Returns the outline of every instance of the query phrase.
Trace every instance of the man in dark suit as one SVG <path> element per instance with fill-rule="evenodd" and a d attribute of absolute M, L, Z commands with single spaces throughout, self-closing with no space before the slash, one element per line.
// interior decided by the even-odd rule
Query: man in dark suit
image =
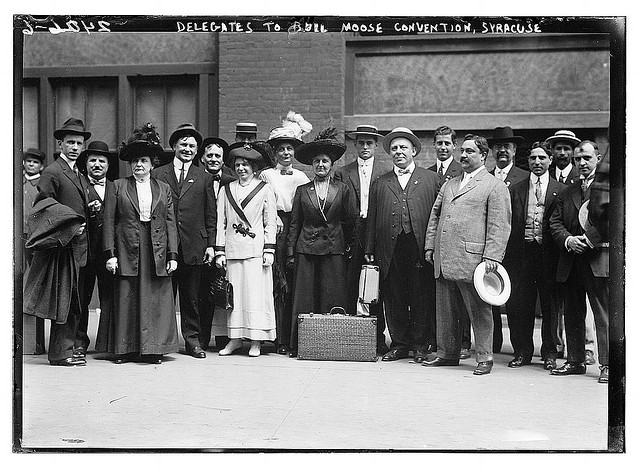
<path fill-rule="evenodd" d="M 219 191 L 225 186 L 237 178 L 232 170 L 223 164 L 223 158 L 228 146 L 225 140 L 215 137 L 209 137 L 204 139 L 196 157 L 200 162 L 207 173 L 211 174 L 214 193 L 217 202 Z M 212 285 L 223 272 L 214 265 L 204 263 L 202 269 L 199 299 L 200 329 L 200 346 L 206 351 L 211 340 L 212 324 L 214 317 L 215 305 L 211 296 Z M 215 336 L 215 348 L 220 349 L 225 347 L 229 340 L 226 334 L 226 322 L 225 322 L 223 334 L 221 329 Z M 223 316 L 226 320 L 226 311 Z"/>
<path fill-rule="evenodd" d="M 89 215 L 87 228 L 89 236 L 89 243 L 88 260 L 84 272 L 83 296 L 81 298 L 81 313 L 74 347 L 77 355 L 86 354 L 90 343 L 88 333 L 89 307 L 93 294 L 95 284 L 97 278 L 99 303 L 102 311 L 109 300 L 112 293 L 112 276 L 106 269 L 106 260 L 103 253 L 102 237 L 105 192 L 107 188 L 112 186 L 113 182 L 108 180 L 106 176 L 110 165 L 117 165 L 116 153 L 110 152 L 107 143 L 97 140 L 90 143 L 78 158 L 77 163 L 80 171 L 88 176 L 88 211 Z"/>
<path fill-rule="evenodd" d="M 433 265 L 436 279 L 437 323 L 437 355 L 434 359 L 423 362 L 424 366 L 455 366 L 459 365 L 460 343 L 460 317 L 465 314 L 470 316 L 474 334 L 477 366 L 473 375 L 485 375 L 491 372 L 493 365 L 492 343 L 493 325 L 491 306 L 482 300 L 474 286 L 473 280 L 475 269 L 484 261 L 486 274 L 496 272 L 505 252 L 510 230 L 511 211 L 509 194 L 506 186 L 488 173 L 484 165 L 490 147 L 484 137 L 468 134 L 462 143 L 460 162 L 465 173 L 446 182 L 440 191 L 431 213 L 425 237 L 425 259 Z"/>
<path fill-rule="evenodd" d="M 518 145 L 522 143 L 523 137 L 514 135 L 512 128 L 508 126 L 504 127 L 496 127 L 493 132 L 493 137 L 488 142 L 496 161 L 496 167 L 490 172 L 495 176 L 509 186 L 529 177 L 529 172 L 520 168 L 515 165 L 515 157 Z M 502 348 L 503 340 L 502 328 L 501 307 L 492 307 L 494 322 L 493 347 L 493 353 L 500 353 Z"/>
<path fill-rule="evenodd" d="M 165 182 L 172 188 L 173 201 L 178 231 L 178 267 L 173 276 L 174 294 L 179 288 L 181 325 L 186 352 L 195 358 L 205 358 L 206 354 L 200 343 L 200 325 L 199 303 L 200 281 L 203 263 L 209 264 L 213 261 L 216 223 L 216 203 L 212 176 L 203 169 L 192 163 L 202 142 L 202 137 L 192 124 L 182 124 L 170 135 L 169 144 L 174 151 L 172 163 L 152 170 L 152 177 Z"/>
<path fill-rule="evenodd" d="M 48 197 L 55 199 L 59 203 L 67 206 L 87 220 L 88 216 L 88 180 L 77 169 L 76 162 L 84 146 L 86 139 L 90 138 L 91 133 L 86 131 L 82 119 L 71 118 L 53 133 L 61 153 L 59 157 L 43 171 L 38 184 L 38 192 L 35 203 Z M 66 321 L 60 324 L 55 321 L 51 323 L 48 358 L 51 365 L 68 366 L 86 365 L 84 353 L 75 351 L 74 346 L 81 314 L 79 298 L 83 297 L 85 267 L 87 263 L 89 242 L 85 222 L 81 226 L 68 247 L 58 248 L 71 250 L 76 269 L 77 277 L 73 284 L 77 285 L 79 296 L 73 293 Z"/>
<path fill-rule="evenodd" d="M 547 138 L 545 141 L 550 144 L 553 151 L 553 163 L 549 170 L 551 178 L 552 178 L 566 185 L 571 185 L 580 179 L 580 174 L 577 167 L 572 164 L 572 159 L 575 146 L 580 143 L 580 139 L 576 137 L 575 133 L 567 130 L 559 130 L 552 136 Z"/>
<path fill-rule="evenodd" d="M 558 253 L 549 230 L 549 218 L 555 207 L 556 199 L 565 186 L 549 177 L 548 169 L 552 159 L 552 150 L 547 142 L 535 142 L 532 146 L 528 160 L 531 177 L 513 184 L 509 188 L 511 199 L 511 232 L 504 260 L 504 265 L 508 272 L 512 283 L 512 294 L 507 303 L 507 311 L 511 343 L 514 349 L 514 359 L 507 365 L 513 368 L 531 364 L 534 349 L 533 338 L 535 319 L 536 300 L 539 294 L 542 315 L 542 339 L 541 356 L 544 362 L 544 368 L 550 370 L 556 367 L 557 350 L 556 345 L 557 316 L 555 296 L 556 285 L 555 272 L 557 267 Z"/>
<path fill-rule="evenodd" d="M 582 374 L 586 372 L 584 347 L 586 307 L 585 292 L 593 311 L 598 345 L 598 357 L 601 367 L 599 382 L 608 383 L 608 332 L 609 284 L 609 244 L 599 231 L 589 222 L 588 205 L 590 194 L 590 186 L 602 157 L 596 144 L 585 139 L 575 149 L 574 164 L 578 167 L 582 180 L 572 185 L 561 194 L 550 220 L 551 233 L 560 251 L 557 272 L 557 281 L 566 284 L 566 294 L 565 323 L 567 339 L 567 362 L 561 367 L 550 372 L 555 375 L 562 375 Z"/>
<path fill-rule="evenodd" d="M 408 357 L 412 349 L 415 362 L 422 362 L 436 348 L 435 323 L 435 283 L 432 267 L 424 262 L 423 250 L 424 240 L 429 214 L 437 196 L 439 183 L 437 175 L 433 172 L 416 166 L 414 159 L 421 151 L 420 140 L 408 128 L 398 127 L 383 138 L 383 149 L 392 156 L 394 167 L 392 171 L 381 176 L 372 183 L 367 214 L 367 232 L 365 250 L 365 260 L 369 263 L 377 262 L 380 268 L 381 287 L 387 323 L 391 339 L 391 350 L 383 356 L 382 361 L 392 361 Z"/>
<path fill-rule="evenodd" d="M 372 182 L 380 176 L 390 170 L 390 165 L 384 163 L 375 157 L 375 152 L 378 146 L 378 140 L 383 138 L 374 125 L 359 125 L 354 132 L 348 132 L 347 135 L 355 140 L 354 145 L 358 155 L 356 161 L 337 169 L 334 178 L 347 184 L 353 197 L 355 198 L 359 215 L 356 225 L 355 242 L 350 252 L 347 266 L 348 298 L 347 309 L 350 314 L 356 314 L 356 308 L 368 308 L 370 315 L 377 317 L 377 354 L 384 355 L 389 351 L 384 334 L 385 328 L 385 320 L 381 301 L 375 304 L 365 305 L 358 302 L 359 277 L 364 260 L 364 250 L 366 239 L 366 224 L 370 190 Z"/>

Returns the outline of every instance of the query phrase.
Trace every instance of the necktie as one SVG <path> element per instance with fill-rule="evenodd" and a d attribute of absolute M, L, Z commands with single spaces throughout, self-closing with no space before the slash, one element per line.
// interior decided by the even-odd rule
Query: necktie
<path fill-rule="evenodd" d="M 182 188 L 182 186 L 184 179 L 184 163 L 183 163 L 180 170 L 180 174 L 179 178 L 178 183 L 179 188 Z"/>
<path fill-rule="evenodd" d="M 537 181 L 535 184 L 535 196 L 537 201 L 539 202 L 541 198 L 542 195 L 540 178 L 538 177 Z"/>
<path fill-rule="evenodd" d="M 589 198 L 589 182 L 593 180 L 595 176 L 591 175 L 590 176 L 582 180 L 581 186 L 582 198 L 583 202 Z"/>
<path fill-rule="evenodd" d="M 410 173 L 410 169 L 408 168 L 404 169 L 398 168 L 397 170 L 400 175 L 404 174 L 408 174 Z"/>
<path fill-rule="evenodd" d="M 564 183 L 565 179 L 565 177 L 561 174 L 563 173 L 561 173 L 558 180 L 559 180 L 560 183 Z"/>
<path fill-rule="evenodd" d="M 444 173 L 443 175 L 443 166 L 441 163 L 439 166 L 438 172 L 438 176 L 443 177 Z"/>
<path fill-rule="evenodd" d="M 90 182 L 90 184 L 95 186 L 96 185 L 105 186 L 105 179 L 98 180 L 91 178 L 89 178 Z"/>
<path fill-rule="evenodd" d="M 291 170 L 282 169 L 280 172 L 281 175 L 293 175 L 293 171 Z"/>
<path fill-rule="evenodd" d="M 217 174 L 213 174 L 212 177 L 214 181 L 219 181 L 221 180 L 221 176 L 218 172 Z"/>

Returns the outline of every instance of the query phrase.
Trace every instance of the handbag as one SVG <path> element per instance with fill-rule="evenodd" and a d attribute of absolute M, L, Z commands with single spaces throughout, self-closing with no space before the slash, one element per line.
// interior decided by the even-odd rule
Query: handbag
<path fill-rule="evenodd" d="M 226 277 L 226 272 L 223 270 L 217 270 L 215 278 L 211 285 L 214 304 L 229 311 L 229 312 L 233 310 L 233 286 Z"/>

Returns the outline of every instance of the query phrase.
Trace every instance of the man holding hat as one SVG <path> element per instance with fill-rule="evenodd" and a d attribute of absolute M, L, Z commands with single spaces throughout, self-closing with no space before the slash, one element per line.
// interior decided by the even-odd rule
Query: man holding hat
<path fill-rule="evenodd" d="M 390 170 L 390 165 L 376 159 L 375 152 L 378 146 L 378 141 L 384 138 L 373 125 L 364 124 L 357 126 L 356 130 L 347 133 L 347 137 L 353 138 L 357 156 L 355 161 L 337 169 L 334 178 L 347 184 L 356 201 L 359 217 L 356 223 L 355 243 L 350 253 L 347 266 L 348 298 L 347 309 L 350 314 L 356 314 L 356 308 L 369 308 L 369 314 L 377 318 L 377 353 L 384 356 L 389 350 L 384 336 L 385 326 L 385 321 L 381 302 L 369 305 L 358 303 L 358 293 L 360 272 L 364 261 L 364 249 L 366 241 L 366 226 L 370 189 L 373 181 Z"/>
<path fill-rule="evenodd" d="M 211 264 L 204 263 L 202 269 L 199 299 L 200 329 L 200 344 L 204 352 L 208 349 L 211 337 L 213 323 L 216 348 L 222 348 L 228 343 L 226 317 L 226 312 L 219 307 L 217 311 L 210 294 L 213 284 L 223 272 Z M 224 157 L 228 149 L 227 141 L 217 137 L 208 137 L 203 140 L 197 155 L 205 171 L 211 175 L 213 188 L 217 203 L 220 191 L 224 186 L 237 179 L 233 171 L 228 167 L 224 165 Z M 223 323 L 218 326 L 217 322 Z M 220 317 L 220 321 L 215 320 Z"/>
<path fill-rule="evenodd" d="M 382 357 L 385 362 L 409 357 L 409 350 L 413 351 L 415 362 L 422 362 L 435 348 L 435 287 L 432 267 L 424 262 L 423 247 L 428 218 L 438 193 L 439 181 L 435 173 L 419 167 L 415 163 L 414 158 L 420 153 L 421 143 L 412 131 L 399 126 L 383 138 L 383 148 L 392 158 L 394 167 L 392 171 L 382 175 L 372 183 L 367 214 L 367 232 L 365 250 L 365 262 L 370 263 L 377 262 L 380 268 L 381 289 L 391 341 L 391 350 Z"/>
<path fill-rule="evenodd" d="M 173 276 L 174 294 L 179 288 L 181 328 L 185 343 L 186 352 L 195 358 L 205 358 L 206 354 L 200 342 L 200 325 L 199 302 L 200 281 L 203 263 L 211 263 L 214 259 L 214 252 L 216 221 L 216 203 L 212 176 L 193 162 L 203 141 L 202 137 L 192 124 L 180 124 L 170 137 L 169 144 L 175 153 L 171 163 L 152 170 L 152 177 L 165 182 L 171 186 L 178 231 L 178 267 Z"/>
<path fill-rule="evenodd" d="M 570 186 L 560 194 L 556 208 L 551 216 L 550 223 L 551 233 L 560 251 L 556 280 L 566 285 L 566 294 L 565 321 L 567 340 L 567 361 L 562 367 L 552 370 L 551 374 L 560 376 L 586 373 L 584 344 L 585 340 L 586 294 L 594 314 L 598 347 L 598 357 L 601 367 L 599 383 L 608 383 L 609 266 L 609 244 L 605 237 L 589 222 L 588 205 L 590 197 L 590 187 L 602 158 L 597 145 L 593 141 L 585 140 L 575 147 L 574 163 L 578 168 L 582 179 Z"/>
<path fill-rule="evenodd" d="M 28 236 L 27 225 L 27 220 L 38 192 L 37 187 L 41 173 L 44 168 L 45 153 L 38 149 L 34 148 L 28 148 L 23 154 L 23 248 L 25 243 Z M 40 318 L 35 318 L 35 354 L 41 354 L 45 352 L 45 336 L 44 319 Z M 26 279 L 26 270 L 31 265 L 32 251 L 23 249 L 23 271 Z"/>
<path fill-rule="evenodd" d="M 88 216 L 88 191 L 89 183 L 85 176 L 79 172 L 76 163 L 86 141 L 92 134 L 85 130 L 84 121 L 70 117 L 60 128 L 54 131 L 54 137 L 60 150 L 60 156 L 43 171 L 38 184 L 38 191 L 34 204 L 49 197 L 68 207 L 86 220 L 82 224 L 69 244 L 58 249 L 67 251 L 72 256 L 75 266 L 76 278 L 71 280 L 71 285 L 76 285 L 79 291 L 68 292 L 71 299 L 68 311 L 59 312 L 60 316 L 59 320 L 66 319 L 63 323 L 56 321 L 51 322 L 50 338 L 48 358 L 51 365 L 67 366 L 86 365 L 85 354 L 80 349 L 77 353 L 74 348 L 79 322 L 81 318 L 81 306 L 78 300 L 83 297 L 84 279 L 88 257 L 89 237 L 85 227 Z M 36 255 L 51 255 L 50 251 L 39 251 L 34 254 L 34 264 Z M 56 262 L 56 256 L 50 256 L 50 262 Z M 61 278 L 59 285 L 65 284 Z M 52 311 L 56 305 L 51 305 Z"/>
<path fill-rule="evenodd" d="M 435 359 L 423 362 L 424 366 L 455 366 L 459 364 L 460 346 L 460 315 L 466 314 L 470 316 L 476 345 L 477 363 L 474 375 L 484 375 L 490 373 L 493 365 L 492 345 L 493 341 L 493 323 L 491 306 L 482 299 L 474 286 L 474 271 L 484 262 L 486 275 L 497 272 L 504 255 L 510 231 L 511 210 L 508 187 L 489 175 L 484 165 L 489 149 L 486 138 L 470 134 L 462 142 L 460 163 L 465 173 L 446 182 L 442 187 L 431 212 L 425 239 L 425 260 L 434 265 L 436 282 L 437 355 Z"/>
<path fill-rule="evenodd" d="M 81 299 L 81 315 L 78 326 L 75 346 L 76 354 L 86 354 L 90 341 L 87 333 L 89 313 L 89 304 L 92 298 L 95 283 L 97 278 L 99 303 L 102 311 L 110 299 L 112 292 L 112 276 L 106 269 L 106 259 L 103 252 L 102 234 L 103 226 L 105 193 L 108 188 L 112 188 L 113 182 L 106 178 L 110 165 L 117 165 L 116 153 L 109 151 L 108 145 L 104 142 L 96 140 L 91 142 L 78 158 L 77 163 L 81 172 L 87 175 L 89 183 L 88 190 L 88 209 L 89 215 L 87 228 L 89 237 L 88 261 L 84 273 L 83 295 Z"/>
<path fill-rule="evenodd" d="M 548 137 L 545 141 L 550 144 L 553 151 L 553 163 L 549 171 L 552 178 L 566 185 L 570 185 L 575 183 L 580 178 L 580 174 L 578 170 L 572 163 L 573 152 L 575 147 L 581 141 L 576 136 L 574 132 L 566 130 L 559 130 L 552 136 Z"/>

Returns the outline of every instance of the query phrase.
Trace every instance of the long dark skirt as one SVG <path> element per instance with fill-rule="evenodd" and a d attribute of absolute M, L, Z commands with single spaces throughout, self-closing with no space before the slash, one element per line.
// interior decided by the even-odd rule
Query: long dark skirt
<path fill-rule="evenodd" d="M 120 354 L 136 353 L 143 354 L 166 354 L 178 351 L 178 342 L 176 317 L 171 277 L 156 277 L 150 234 L 150 225 L 140 221 L 139 273 L 137 277 L 116 276 L 113 291 L 113 300 L 109 308 L 101 313 L 98 338 L 95 348 L 99 351 Z"/>

